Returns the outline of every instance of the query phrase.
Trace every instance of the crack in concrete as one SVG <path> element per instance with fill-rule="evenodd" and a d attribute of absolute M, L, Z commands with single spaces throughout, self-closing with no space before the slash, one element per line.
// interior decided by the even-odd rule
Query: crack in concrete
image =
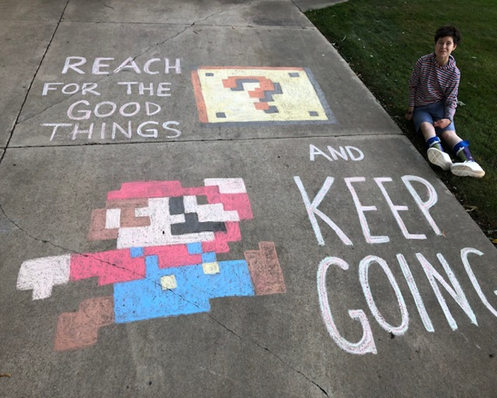
<path fill-rule="evenodd" d="M 72 254 L 80 255 L 94 260 L 97 262 L 119 269 L 136 276 L 158 286 L 162 285 L 157 281 L 149 278 L 144 274 L 136 272 L 110 262 L 100 259 L 89 253 L 83 253 L 54 243 L 49 240 L 39 238 L 31 234 L 8 216 L 2 204 L 0 202 L 0 213 L 3 214 L 4 218 L 16 228 L 30 238 L 36 241 L 49 244 L 54 247 L 61 249 Z M 209 312 L 204 312 L 208 317 L 208 318 L 243 342 L 254 345 L 272 355 L 286 367 L 299 374 L 322 391 L 327 396 L 329 396 L 327 392 L 318 384 L 301 371 L 296 368 L 285 361 L 278 355 L 272 351 L 267 347 L 262 345 L 257 342 L 245 338 L 235 331 L 230 328 L 219 320 Z M 177 293 L 173 290 L 170 291 L 182 300 L 198 308 L 201 308 L 198 304 Z"/>
<path fill-rule="evenodd" d="M 240 340 L 244 342 L 248 342 L 267 352 L 272 355 L 284 365 L 293 371 L 299 374 L 322 391 L 327 397 L 329 396 L 325 389 L 318 384 L 301 371 L 297 369 L 288 363 L 284 361 L 281 357 L 272 351 L 268 348 L 252 340 L 249 340 L 244 338 L 233 330 L 229 328 L 208 312 L 209 319 L 210 318 L 219 325 L 230 333 L 232 334 Z"/>
<path fill-rule="evenodd" d="M 244 137 L 230 138 L 194 139 L 186 139 L 180 140 L 174 139 L 166 140 L 158 139 L 143 141 L 128 141 L 106 142 L 82 142 L 78 144 L 64 144 L 42 145 L 13 145 L 8 149 L 32 149 L 55 148 L 77 148 L 89 146 L 103 146 L 126 145 L 134 145 L 138 144 L 142 145 L 172 144 L 176 143 L 181 144 L 187 144 L 203 142 L 207 143 L 228 142 L 235 141 L 240 142 L 266 140 L 300 140 L 332 138 L 347 138 L 376 137 L 400 137 L 405 136 L 401 133 L 387 132 L 370 132 L 362 134 L 347 134 L 323 135 L 308 135 L 304 137 L 300 136 L 284 136 L 274 137 L 270 136 L 264 137 Z"/>
<path fill-rule="evenodd" d="M 157 285 L 160 285 L 157 281 L 149 279 L 144 275 L 109 262 L 104 261 L 87 253 L 82 253 L 65 247 L 44 239 L 39 238 L 31 234 L 8 216 L 0 202 L 0 211 L 8 222 L 31 239 L 44 243 L 46 243 L 70 253 L 80 255 L 94 259 L 94 260 L 129 272 Z M 299 374 L 319 389 L 323 393 L 327 396 L 329 396 L 325 389 L 301 371 L 288 363 L 267 347 L 256 342 L 245 338 L 224 324 L 207 311 L 208 318 L 243 342 L 252 344 L 272 355 L 286 367 Z M 15 130 L 15 126 L 18 125 L 19 119 L 32 87 L 38 73 L 52 43 L 56 33 L 63 19 L 64 14 L 70 0 L 67 0 L 65 7 L 50 39 L 49 43 L 35 72 L 32 80 L 29 86 L 24 100 L 19 112 L 0 160 L 0 165 L 4 158 Z M 169 41 L 174 39 L 189 29 L 195 26 L 233 26 L 231 25 L 196 25 L 216 16 L 223 14 L 227 11 L 225 10 L 214 13 L 187 26 L 182 30 L 176 34 L 150 47 L 140 54 L 131 59 L 135 60 L 154 48 L 162 45 Z M 66 101 L 75 95 L 63 99 L 64 100 L 52 105 L 27 119 L 22 122 L 29 120 Z M 197 303 L 192 302 L 180 294 L 179 298 L 199 308 Z M 83 145 L 112 145 L 118 143 L 91 143 Z M 235 10 L 243 7 L 247 7 L 251 6 L 253 2 L 236 7 Z M 104 80 L 115 74 L 111 73 L 96 82 Z M 14 147 L 15 148 L 27 148 L 30 146 Z M 144 143 L 142 142 L 124 143 L 127 144 Z M 199 142 L 199 140 L 190 140 L 193 142 Z M 45 148 L 54 146 L 42 146 Z M 203 141 L 213 141 L 211 140 L 200 140 Z M 225 141 L 223 140 L 213 140 L 216 141 Z M 106 7 L 112 8 L 105 4 Z M 302 29 L 302 26 L 297 29 Z M 246 26 L 250 28 L 253 26 Z M 65 147 L 65 145 L 60 146 Z"/>
<path fill-rule="evenodd" d="M 226 10 L 222 10 L 214 13 L 202 19 L 197 20 L 190 25 L 178 25 L 180 26 L 186 26 L 173 36 L 169 37 L 164 40 L 149 47 L 145 50 L 132 58 L 132 62 L 150 51 L 155 48 L 163 45 L 169 41 L 173 40 L 200 22 L 203 22 L 215 16 L 220 15 L 226 12 Z M 9 138 L 9 141 L 6 146 L 7 147 L 15 130 L 15 126 L 18 124 L 20 115 L 27 99 L 29 92 L 43 61 L 58 28 L 60 20 L 56 28 L 41 62 L 30 85 L 25 99 L 22 105 L 18 116 L 15 122 L 14 127 Z M 22 123 L 26 122 L 65 102 L 72 99 L 80 93 L 76 93 L 66 97 L 65 97 L 60 101 L 52 104 L 46 108 L 27 118 L 22 120 Z M 113 72 L 95 81 L 95 83 L 100 83 L 115 75 L 117 72 L 113 71 Z M 61 20 L 65 11 L 65 8 L 61 18 Z M 235 9 L 241 8 L 240 6 Z"/>
<path fill-rule="evenodd" d="M 15 125 L 21 124 L 41 115 L 47 111 L 59 105 L 71 100 L 80 93 L 78 92 L 65 97 L 62 100 L 51 104 L 49 106 L 33 115 L 23 120 L 19 123 L 17 119 Z M 132 58 L 132 62 L 133 61 L 142 56 L 156 47 L 164 44 L 169 41 L 174 39 L 191 27 L 192 26 L 187 26 L 182 30 L 174 35 L 148 48 L 140 54 L 137 55 Z M 91 83 L 99 83 L 106 80 L 111 77 L 118 73 L 114 71 Z"/>
<path fill-rule="evenodd" d="M 56 33 L 58 29 L 63 18 L 65 12 L 70 0 L 67 0 L 58 22 L 53 32 L 48 44 L 35 72 L 26 92 L 25 98 L 22 103 L 17 116 L 8 137 L 8 139 L 5 145 L 5 149 L 0 158 L 0 165 L 7 151 L 7 149 L 12 138 L 17 124 L 30 92 L 33 84 L 40 69 L 43 62 L 54 39 Z"/>

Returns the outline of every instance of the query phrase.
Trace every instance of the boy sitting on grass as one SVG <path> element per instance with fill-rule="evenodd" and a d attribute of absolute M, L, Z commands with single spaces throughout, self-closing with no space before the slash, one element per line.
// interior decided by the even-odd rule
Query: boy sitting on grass
<path fill-rule="evenodd" d="M 473 158 L 468 147 L 469 143 L 460 138 L 456 133 L 453 119 L 456 111 L 458 90 L 460 79 L 460 72 L 456 65 L 456 61 L 451 54 L 456 48 L 461 39 L 461 34 L 455 26 L 443 26 L 435 32 L 435 52 L 420 58 L 415 65 L 409 82 L 409 106 L 405 117 L 409 120 L 413 120 L 416 132 L 421 131 L 428 147 L 427 156 L 430 162 L 458 176 L 468 176 L 480 178 L 484 176 L 485 172 Z M 443 149 L 440 138 L 451 148 L 453 154 L 462 161 L 453 164 L 450 156 Z"/>

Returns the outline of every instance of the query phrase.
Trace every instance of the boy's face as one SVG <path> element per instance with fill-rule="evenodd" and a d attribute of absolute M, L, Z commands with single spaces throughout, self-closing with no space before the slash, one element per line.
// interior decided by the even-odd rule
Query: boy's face
<path fill-rule="evenodd" d="M 454 42 L 453 38 L 450 36 L 446 36 L 438 39 L 435 45 L 435 52 L 436 56 L 443 59 L 447 59 L 457 46 Z"/>

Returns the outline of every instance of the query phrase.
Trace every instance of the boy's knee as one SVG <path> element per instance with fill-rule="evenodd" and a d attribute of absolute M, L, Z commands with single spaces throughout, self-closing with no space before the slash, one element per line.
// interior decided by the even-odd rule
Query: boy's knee
<path fill-rule="evenodd" d="M 440 136 L 444 141 L 448 141 L 461 140 L 457 134 L 454 130 L 446 130 L 444 131 L 443 131 L 439 134 Z"/>
<path fill-rule="evenodd" d="M 456 136 L 456 132 L 453 130 L 445 130 L 443 131 L 442 131 L 440 135 L 445 136 Z"/>

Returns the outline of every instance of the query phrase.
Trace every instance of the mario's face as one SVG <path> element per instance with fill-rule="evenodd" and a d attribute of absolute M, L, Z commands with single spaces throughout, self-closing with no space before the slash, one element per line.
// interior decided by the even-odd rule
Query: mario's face
<path fill-rule="evenodd" d="M 206 198 L 194 196 L 183 196 L 179 197 L 151 198 L 138 204 L 136 200 L 124 200 L 108 203 L 108 208 L 98 214 L 101 218 L 105 217 L 105 226 L 102 238 L 117 238 L 117 248 L 143 247 L 192 243 L 197 242 L 214 241 L 216 232 L 227 232 L 226 222 L 239 222 L 240 218 L 236 211 L 226 211 L 221 203 L 213 204 L 206 204 L 198 203 Z M 99 224 L 103 224 L 103 219 Z"/>
<path fill-rule="evenodd" d="M 199 242 L 228 241 L 238 240 L 239 230 L 238 225 L 241 219 L 252 218 L 250 206 L 246 192 L 226 193 L 221 191 L 218 185 L 195 188 L 178 188 L 170 182 L 151 183 L 146 186 L 151 197 L 145 198 L 122 197 L 122 191 L 114 191 L 109 193 L 105 209 L 93 210 L 90 231 L 87 237 L 91 240 L 116 239 L 117 248 L 143 247 L 186 244 Z M 133 187 L 126 186 L 129 190 Z"/>

